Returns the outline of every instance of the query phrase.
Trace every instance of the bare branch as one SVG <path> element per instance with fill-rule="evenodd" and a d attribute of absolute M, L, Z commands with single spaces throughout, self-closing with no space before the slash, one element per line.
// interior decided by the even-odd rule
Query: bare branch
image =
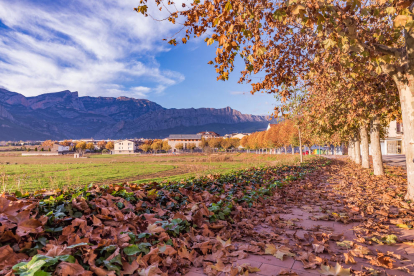
<path fill-rule="evenodd" d="M 396 56 L 401 54 L 402 48 L 395 48 L 389 47 L 385 45 L 375 43 L 371 44 L 361 43 L 363 47 L 367 49 L 374 50 L 383 54 L 391 55 Z"/>

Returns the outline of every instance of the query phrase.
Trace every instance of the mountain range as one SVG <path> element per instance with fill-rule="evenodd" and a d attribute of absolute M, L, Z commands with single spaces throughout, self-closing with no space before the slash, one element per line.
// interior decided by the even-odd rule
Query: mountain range
<path fill-rule="evenodd" d="M 123 97 L 79 97 L 78 92 L 65 91 L 53 93 L 48 93 L 32 97 L 26 97 L 21 94 L 0 88 L 0 140 L 35 140 L 58 139 L 80 139 L 84 138 L 107 139 L 137 138 L 141 137 L 150 138 L 164 138 L 170 134 L 183 134 L 196 133 L 202 131 L 212 131 L 222 134 L 237 132 L 251 132 L 266 129 L 269 120 L 268 116 L 261 116 L 244 114 L 229 107 L 218 109 L 211 108 L 167 109 L 156 103 L 148 100 Z"/>

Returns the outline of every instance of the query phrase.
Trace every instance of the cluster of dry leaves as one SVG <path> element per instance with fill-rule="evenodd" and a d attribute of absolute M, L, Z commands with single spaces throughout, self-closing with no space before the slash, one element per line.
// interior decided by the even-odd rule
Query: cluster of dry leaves
<path fill-rule="evenodd" d="M 3 194 L 0 198 L 0 275 L 183 275 L 192 267 L 203 267 L 205 274 L 247 275 L 261 270 L 243 261 L 249 254 L 272 255 L 282 261 L 292 257 L 302 262 L 305 269 L 318 269 L 323 275 L 374 275 L 377 271 L 375 267 L 395 268 L 396 260 L 403 263 L 404 257 L 392 252 L 376 253 L 370 248 L 371 244 L 413 242 L 392 236 L 393 224 L 412 229 L 412 204 L 405 202 L 399 194 L 404 192 L 404 179 L 398 176 L 374 178 L 366 171 L 354 168 L 351 164 L 339 164 L 337 160 L 330 164 L 323 158 L 302 166 L 263 168 L 254 168 L 225 175 L 208 176 L 198 179 L 163 185 L 156 183 L 141 185 L 114 185 L 107 187 L 89 187 L 75 192 L 65 193 L 56 190 L 53 194 L 42 191 L 35 194 Z M 342 223 L 358 222 L 359 226 L 355 226 L 356 240 L 347 239 L 345 235 L 317 223 L 324 220 Z M 353 264 L 361 257 L 372 265 L 366 269 L 343 268 L 343 263 Z M 301 210 L 308 215 L 298 219 L 294 214 L 294 210 Z M 401 270 L 409 271 L 408 265 L 398 265 Z M 281 271 L 282 275 L 295 275 L 295 272 Z M 305 225 L 307 220 L 315 220 L 315 225 Z"/>

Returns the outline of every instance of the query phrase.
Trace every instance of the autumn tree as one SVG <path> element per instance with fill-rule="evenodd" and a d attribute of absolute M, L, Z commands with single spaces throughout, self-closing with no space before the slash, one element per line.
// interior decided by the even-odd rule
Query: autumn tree
<path fill-rule="evenodd" d="M 188 143 L 187 145 L 187 149 L 190 149 L 191 151 L 191 152 L 196 148 L 196 144 L 194 143 Z"/>
<path fill-rule="evenodd" d="M 113 150 L 114 148 L 114 142 L 112 141 L 110 141 L 106 143 L 105 148 L 109 150 Z"/>
<path fill-rule="evenodd" d="M 76 149 L 78 152 L 83 153 L 85 150 L 87 146 L 86 142 L 82 141 L 81 141 L 77 143 L 75 149 L 76 147 Z"/>
<path fill-rule="evenodd" d="M 212 139 L 208 139 L 208 143 L 211 148 L 216 149 L 217 149 L 221 147 L 221 143 L 223 139 L 221 138 L 210 138 Z"/>
<path fill-rule="evenodd" d="M 183 150 L 184 148 L 184 147 L 183 143 L 177 143 L 175 146 L 175 148 L 179 150 Z"/>
<path fill-rule="evenodd" d="M 154 140 L 151 145 L 151 149 L 157 153 L 160 149 L 161 151 L 163 143 L 162 140 L 157 140 L 159 139 L 155 140 Z"/>
<path fill-rule="evenodd" d="M 246 66 L 241 75 L 240 82 L 251 82 L 251 73 L 265 72 L 265 77 L 252 85 L 252 92 L 263 91 L 270 93 L 277 93 L 283 97 L 290 97 L 289 90 L 279 90 L 280 85 L 296 86 L 299 79 L 306 80 L 312 74 L 314 69 L 321 67 L 320 60 L 341 60 L 341 67 L 336 68 L 338 73 L 343 68 L 350 68 L 355 72 L 379 73 L 384 72 L 392 78 L 396 84 L 400 95 L 400 103 L 405 133 L 405 147 L 408 176 L 407 199 L 414 199 L 414 155 L 414 68 L 414 32 L 413 15 L 414 1 L 387 1 L 383 0 L 369 1 L 324 1 L 302 0 L 291 1 L 279 0 L 272 1 L 266 0 L 253 2 L 244 0 L 219 0 L 214 2 L 207 0 L 194 2 L 181 11 L 177 9 L 167 9 L 170 13 L 167 20 L 174 24 L 182 20 L 183 32 L 182 42 L 186 43 L 191 38 L 207 34 L 206 41 L 208 45 L 217 43 L 216 58 L 209 64 L 214 64 L 219 80 L 227 80 L 234 67 L 236 56 L 241 56 Z M 148 11 L 147 0 L 142 0 L 136 11 L 148 16 Z M 160 9 L 167 8 L 163 2 L 155 1 Z M 177 41 L 175 37 L 167 42 L 176 46 Z M 360 61 L 354 62 L 355 56 Z M 310 81 L 306 85 L 313 85 Z"/>
<path fill-rule="evenodd" d="M 205 148 L 209 146 L 209 140 L 204 138 L 201 139 L 200 147 L 204 149 Z"/>
<path fill-rule="evenodd" d="M 280 129 L 281 124 L 279 123 L 271 126 L 269 130 L 266 131 L 266 139 L 270 142 L 268 142 L 273 148 L 277 149 L 283 146 L 282 145 L 279 135 Z"/>
<path fill-rule="evenodd" d="M 248 142 L 249 136 L 244 136 L 240 141 L 240 146 L 242 146 L 244 148 L 249 149 L 248 144 Z"/>
<path fill-rule="evenodd" d="M 60 143 L 60 144 L 64 146 L 71 146 L 72 142 L 72 140 L 65 140 Z"/>
<path fill-rule="evenodd" d="M 47 140 L 43 142 L 42 143 L 42 147 L 45 148 L 49 148 L 53 147 L 53 145 L 58 141 Z"/>
<path fill-rule="evenodd" d="M 221 147 L 226 151 L 232 147 L 232 145 L 230 139 L 223 139 L 223 141 L 221 143 Z"/>
<path fill-rule="evenodd" d="M 392 120 L 400 118 L 399 98 L 395 85 L 387 75 L 365 74 L 359 74 L 354 74 L 352 79 L 344 75 L 332 74 L 323 78 L 315 79 L 313 87 L 310 91 L 302 109 L 308 118 L 307 123 L 311 125 L 317 136 L 332 137 L 333 134 L 340 133 L 342 137 L 347 137 L 351 159 L 365 168 L 369 167 L 368 143 L 369 143 L 368 131 L 371 133 L 371 149 L 373 157 L 374 171 L 375 176 L 383 174 L 382 155 L 381 157 L 379 129 L 370 128 L 370 122 L 375 120 L 380 122 L 382 125 L 386 125 Z M 351 84 L 357 81 L 359 88 L 355 89 Z M 325 70 L 329 69 L 330 65 L 326 63 Z M 360 142 L 362 145 L 362 152 L 360 152 Z M 344 85 L 336 85 L 339 81 Z M 334 67 L 330 70 L 334 74 Z"/>
<path fill-rule="evenodd" d="M 151 149 L 151 145 L 147 143 L 145 143 L 139 146 L 139 147 L 142 151 L 146 153 L 150 151 Z"/>
<path fill-rule="evenodd" d="M 95 147 L 94 143 L 91 142 L 86 144 L 86 149 L 92 151 L 96 150 L 95 149 Z"/>
<path fill-rule="evenodd" d="M 105 148 L 107 144 L 107 142 L 103 140 L 102 140 L 98 142 L 97 145 L 100 150 L 106 149 Z"/>
<path fill-rule="evenodd" d="M 233 148 L 237 149 L 240 145 L 240 139 L 238 138 L 230 138 L 229 140 L 232 148 Z"/>
<path fill-rule="evenodd" d="M 162 146 L 162 150 L 166 151 L 166 152 L 170 151 L 172 147 L 170 146 L 167 140 L 165 140 L 164 142 L 163 140 Z"/>
<path fill-rule="evenodd" d="M 259 148 L 258 141 L 257 143 L 257 138 L 259 133 L 257 132 L 255 132 L 251 134 L 248 137 L 248 141 L 247 145 L 249 149 L 256 150 Z"/>

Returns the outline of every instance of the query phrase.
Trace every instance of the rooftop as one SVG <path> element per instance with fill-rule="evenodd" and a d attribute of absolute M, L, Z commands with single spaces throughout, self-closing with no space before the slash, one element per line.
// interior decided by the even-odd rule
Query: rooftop
<path fill-rule="evenodd" d="M 168 139 L 200 139 L 201 141 L 201 135 L 195 134 L 172 134 L 170 135 L 169 135 Z"/>
<path fill-rule="evenodd" d="M 205 132 L 200 132 L 196 134 L 198 135 L 207 135 L 220 136 L 218 133 L 210 131 L 203 131 Z"/>

